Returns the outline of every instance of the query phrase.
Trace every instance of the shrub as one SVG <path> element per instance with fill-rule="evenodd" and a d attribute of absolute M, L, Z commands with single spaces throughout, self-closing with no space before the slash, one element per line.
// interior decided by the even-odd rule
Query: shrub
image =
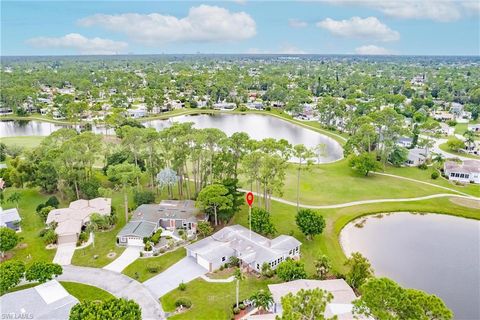
<path fill-rule="evenodd" d="M 435 179 L 434 180 L 438 178 L 439 177 L 439 173 L 437 171 L 433 171 L 435 172 L 432 172 L 431 177 L 431 179 Z"/>
<path fill-rule="evenodd" d="M 269 264 L 270 263 L 265 262 L 262 264 L 261 271 L 262 276 L 269 278 L 273 277 L 274 273 L 275 275 L 275 270 L 273 270 Z"/>
<path fill-rule="evenodd" d="M 190 299 L 186 298 L 180 298 L 175 301 L 175 306 L 177 307 L 190 308 L 192 305 L 192 303 Z"/>
<path fill-rule="evenodd" d="M 47 244 L 52 244 L 57 242 L 58 236 L 53 229 L 47 229 L 45 233 L 44 233 L 42 237 L 43 241 Z"/>
<path fill-rule="evenodd" d="M 244 310 L 246 307 L 244 303 L 239 303 L 239 308 L 242 310 Z"/>
<path fill-rule="evenodd" d="M 185 234 L 185 231 L 181 229 L 179 229 L 178 232 L 179 235 L 181 236 Z"/>
<path fill-rule="evenodd" d="M 155 202 L 155 196 L 154 192 L 150 191 L 146 190 L 148 191 L 136 191 L 134 194 L 134 201 L 137 206 L 139 206 L 143 204 L 147 204 Z"/>
<path fill-rule="evenodd" d="M 159 268 L 156 266 L 147 266 L 147 271 L 150 273 L 155 274 L 159 272 Z"/>
<path fill-rule="evenodd" d="M 288 259 L 280 263 L 277 268 L 277 274 L 280 279 L 284 281 L 290 281 L 300 279 L 305 279 L 307 276 L 303 263 L 298 261 L 293 260 L 289 258 Z"/>
<path fill-rule="evenodd" d="M 38 213 L 39 213 L 41 209 L 42 209 L 47 206 L 45 205 L 47 204 L 41 203 L 38 205 L 37 204 L 36 211 Z"/>
<path fill-rule="evenodd" d="M 178 287 L 179 290 L 181 291 L 185 291 L 187 287 L 187 285 L 185 283 L 181 282 Z"/>
<path fill-rule="evenodd" d="M 52 206 L 43 206 L 37 213 L 42 217 L 43 221 L 46 221 L 47 217 L 51 210 L 56 209 Z"/>
<path fill-rule="evenodd" d="M 58 208 L 59 204 L 59 202 L 56 196 L 52 196 L 45 202 L 45 206 L 50 206 L 56 208 Z"/>
<path fill-rule="evenodd" d="M 426 163 L 421 163 L 423 164 L 418 165 L 418 168 L 422 170 L 426 170 L 428 167 Z"/>
<path fill-rule="evenodd" d="M 240 263 L 240 262 L 239 258 L 235 257 L 236 256 L 231 256 L 229 259 L 229 263 L 228 263 L 230 267 L 238 267 Z"/>
<path fill-rule="evenodd" d="M 235 314 L 239 314 L 240 312 L 240 308 L 234 307 L 233 310 L 234 315 Z"/>
<path fill-rule="evenodd" d="M 150 239 L 154 244 L 158 244 L 159 241 L 161 237 L 162 231 L 162 229 L 158 229 L 155 233 Z"/>

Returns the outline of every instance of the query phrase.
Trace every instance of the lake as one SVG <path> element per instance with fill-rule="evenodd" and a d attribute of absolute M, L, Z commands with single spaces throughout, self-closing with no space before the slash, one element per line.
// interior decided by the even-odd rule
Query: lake
<path fill-rule="evenodd" d="M 408 213 L 395 213 L 378 218 L 372 216 L 360 219 L 347 225 L 341 232 L 341 240 L 342 246 L 347 256 L 354 252 L 360 252 L 369 259 L 375 271 L 375 276 L 384 276 L 394 280 L 403 286 L 422 290 L 439 296 L 455 314 L 455 319 L 480 319 L 480 221 L 438 214 L 415 215 Z M 354 223 L 367 219 L 362 228 L 355 227 Z"/>
<path fill-rule="evenodd" d="M 266 138 L 284 139 L 293 144 L 303 144 L 309 147 L 314 147 L 320 143 L 326 144 L 326 155 L 320 157 L 320 162 L 323 163 L 339 160 L 343 157 L 343 150 L 339 143 L 329 137 L 316 132 L 277 118 L 271 116 L 254 114 L 216 114 L 212 115 L 208 114 L 201 114 L 199 115 L 186 115 L 174 117 L 164 120 L 151 120 L 142 122 L 145 126 L 155 128 L 161 130 L 169 126 L 174 122 L 193 122 L 195 128 L 217 128 L 223 131 L 228 135 L 238 132 L 245 132 L 249 134 L 251 138 L 259 140 Z M 0 137 L 21 136 L 47 136 L 54 131 L 67 126 L 63 125 L 33 120 L 31 121 L 0 121 Z M 93 126 L 92 132 L 105 134 L 105 128 Z M 107 134 L 114 134 L 113 130 L 108 130 Z"/>

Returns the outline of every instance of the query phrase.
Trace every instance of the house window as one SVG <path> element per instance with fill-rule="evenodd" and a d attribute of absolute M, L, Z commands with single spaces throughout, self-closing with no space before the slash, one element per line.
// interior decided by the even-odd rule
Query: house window
<path fill-rule="evenodd" d="M 256 267 L 256 269 L 259 270 L 260 268 L 260 266 L 257 262 Z"/>
<path fill-rule="evenodd" d="M 222 261 L 223 263 L 226 259 L 226 257 L 222 257 Z"/>

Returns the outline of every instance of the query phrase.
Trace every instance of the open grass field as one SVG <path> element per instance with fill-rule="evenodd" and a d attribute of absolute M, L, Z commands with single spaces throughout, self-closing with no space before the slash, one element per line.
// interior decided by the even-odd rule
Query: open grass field
<path fill-rule="evenodd" d="M 13 255 L 12 258 L 22 261 L 27 264 L 37 261 L 46 261 L 51 262 L 55 254 L 55 250 L 47 250 L 45 244 L 38 234 L 44 227 L 44 223 L 41 217 L 37 214 L 35 210 L 38 204 L 43 203 L 49 198 L 49 195 L 42 194 L 36 189 L 19 189 L 9 188 L 4 192 L 5 199 L 8 199 L 9 195 L 17 190 L 21 195 L 18 211 L 22 219 L 21 224 L 22 232 L 18 233 L 18 234 L 22 239 L 17 247 L 10 251 Z M 3 205 L 4 209 L 14 207 L 14 204 L 8 202 Z"/>
<path fill-rule="evenodd" d="M 171 312 L 175 310 L 175 301 L 180 298 L 187 298 L 191 300 L 192 304 L 191 309 L 179 314 L 168 317 L 173 320 L 186 319 L 207 320 L 216 319 L 230 319 L 232 316 L 232 307 L 235 303 L 235 282 L 225 283 L 213 283 L 207 282 L 201 279 L 197 279 L 188 283 L 185 291 L 181 291 L 177 288 L 161 298 L 161 303 L 166 312 Z M 254 277 L 249 277 L 240 282 L 240 300 L 247 299 L 255 292 L 261 289 L 266 289 L 269 283 L 281 282 L 275 279 L 258 279 Z"/>
<path fill-rule="evenodd" d="M 43 140 L 46 137 L 40 136 L 18 136 L 16 137 L 4 137 L 0 138 L 0 142 L 3 143 L 8 146 L 14 146 L 21 147 L 27 149 L 32 149 L 40 145 L 40 144 Z"/>
<path fill-rule="evenodd" d="M 143 282 L 153 277 L 162 272 L 186 256 L 186 250 L 183 248 L 180 248 L 157 257 L 145 258 L 140 258 L 135 261 L 124 269 L 122 273 L 140 282 Z M 155 272 L 148 271 L 149 267 L 155 269 Z"/>
<path fill-rule="evenodd" d="M 395 198 L 411 198 L 440 193 L 452 193 L 452 191 L 397 178 L 372 174 L 366 177 L 350 168 L 346 160 L 333 163 L 313 166 L 308 171 L 302 170 L 300 181 L 300 203 L 312 205 L 329 205 L 361 200 Z M 388 168 L 386 172 L 424 181 L 474 195 L 480 195 L 480 191 L 474 186 L 463 187 L 454 185 L 445 180 L 432 180 L 428 174 L 429 170 L 425 172 L 416 168 Z M 288 165 L 283 193 L 274 195 L 296 203 L 297 181 L 297 171 L 295 165 Z M 248 184 L 242 183 L 243 188 L 249 188 Z"/>
<path fill-rule="evenodd" d="M 97 287 L 89 285 L 74 282 L 60 281 L 61 285 L 73 296 L 81 302 L 86 300 L 101 301 L 107 300 L 115 298 L 113 295 L 106 291 Z"/>

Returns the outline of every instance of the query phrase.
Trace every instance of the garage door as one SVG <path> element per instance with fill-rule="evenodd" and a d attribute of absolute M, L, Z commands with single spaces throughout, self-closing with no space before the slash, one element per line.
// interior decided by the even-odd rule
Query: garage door
<path fill-rule="evenodd" d="M 77 235 L 75 234 L 72 234 L 68 235 L 62 235 L 58 236 L 57 243 L 58 245 L 67 244 L 76 244 L 77 240 Z"/>
<path fill-rule="evenodd" d="M 135 246 L 142 246 L 144 245 L 143 240 L 144 239 L 140 239 L 135 237 L 129 237 L 128 240 L 128 245 Z"/>
<path fill-rule="evenodd" d="M 198 255 L 197 256 L 197 262 L 198 264 L 211 272 L 212 270 L 211 271 L 211 266 L 209 262 L 205 259 Z"/>

